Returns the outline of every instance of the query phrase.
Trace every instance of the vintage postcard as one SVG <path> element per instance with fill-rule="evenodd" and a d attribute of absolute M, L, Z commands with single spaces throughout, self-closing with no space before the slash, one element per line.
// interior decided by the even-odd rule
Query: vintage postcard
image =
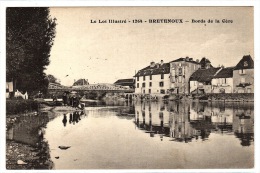
<path fill-rule="evenodd" d="M 168 169 L 172 170 L 195 169 L 255 169 L 254 102 L 254 6 L 167 6 L 163 7 L 155 6 L 132 7 L 128 6 L 106 7 L 96 6 L 94 7 L 7 7 L 5 12 L 6 16 L 6 125 L 6 170 L 41 169 L 66 170 L 115 169 Z"/>

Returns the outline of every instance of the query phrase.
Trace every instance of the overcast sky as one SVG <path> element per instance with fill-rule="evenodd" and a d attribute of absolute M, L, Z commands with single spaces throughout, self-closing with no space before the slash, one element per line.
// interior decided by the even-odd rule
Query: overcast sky
<path fill-rule="evenodd" d="M 89 7 L 87 8 L 51 8 L 51 17 L 57 18 L 56 36 L 54 44 L 51 51 L 50 64 L 47 68 L 46 73 L 52 74 L 61 80 L 62 85 L 72 85 L 75 79 L 83 78 L 88 79 L 90 83 L 114 83 L 117 79 L 126 78 L 132 78 L 136 71 L 149 65 L 151 61 L 159 62 L 161 59 L 168 62 L 178 58 L 188 56 L 197 59 L 205 57 L 211 60 L 213 66 L 217 66 L 220 64 L 226 66 L 235 66 L 244 55 L 250 54 L 254 59 L 253 11 L 253 7 Z M 90 23 L 91 18 L 93 20 L 106 20 L 110 19 L 121 20 L 125 20 L 142 19 L 143 21 L 151 19 L 182 19 L 189 22 L 174 24 L 158 24 L 146 22 L 135 24 L 131 22 L 126 24 Z M 211 24 L 191 23 L 192 19 L 203 19 L 207 22 L 208 19 L 220 19 L 219 25 L 215 23 Z M 222 19 L 233 20 L 233 23 L 221 23 Z"/>

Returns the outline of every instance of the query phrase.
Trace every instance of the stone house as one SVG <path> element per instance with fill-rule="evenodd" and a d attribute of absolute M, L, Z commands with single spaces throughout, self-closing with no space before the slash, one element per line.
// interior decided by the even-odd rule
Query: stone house
<path fill-rule="evenodd" d="M 233 92 L 236 93 L 254 93 L 254 62 L 251 56 L 250 55 L 246 55 L 242 57 L 242 58 L 239 62 L 235 67 L 233 71 Z"/>
<path fill-rule="evenodd" d="M 211 68 L 205 69 L 200 69 L 194 72 L 191 76 L 189 80 L 190 89 L 190 93 L 211 93 L 213 92 L 212 87 L 212 80 L 216 73 L 217 74 L 221 69 L 220 67 L 216 68 L 212 67 Z"/>
<path fill-rule="evenodd" d="M 211 83 L 212 83 L 212 87 L 213 93 L 233 93 L 233 71 L 234 67 L 226 67 L 228 68 L 223 68 L 216 74 L 214 76 Z"/>
<path fill-rule="evenodd" d="M 195 61 L 194 62 L 193 58 L 185 57 L 187 58 L 180 58 L 170 62 L 170 89 L 173 91 L 170 93 L 175 94 L 188 94 L 190 91 L 189 79 L 192 74 L 200 68 L 200 65 L 199 60 Z"/>
<path fill-rule="evenodd" d="M 165 95 L 170 86 L 170 64 L 168 63 L 164 63 L 162 59 L 160 63 L 151 62 L 150 65 L 138 71 L 134 77 L 135 79 L 135 94 L 148 94 L 152 95 L 161 96 Z"/>

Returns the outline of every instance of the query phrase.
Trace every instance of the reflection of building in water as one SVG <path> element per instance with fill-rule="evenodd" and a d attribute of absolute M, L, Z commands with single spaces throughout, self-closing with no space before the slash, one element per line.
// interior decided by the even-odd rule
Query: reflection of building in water
<path fill-rule="evenodd" d="M 233 130 L 235 134 L 235 136 L 241 140 L 241 145 L 244 146 L 250 146 L 251 142 L 255 141 L 254 140 L 254 110 L 253 106 L 243 104 L 234 108 L 234 112 L 233 116 L 234 120 L 233 126 Z"/>
<path fill-rule="evenodd" d="M 148 133 L 150 133 L 150 136 L 153 137 L 158 133 L 162 141 L 164 135 L 165 136 L 169 136 L 169 113 L 166 109 L 166 107 L 164 103 L 159 103 L 149 102 L 151 103 L 145 102 L 143 102 L 135 105 L 135 122 L 138 128 L 144 130 Z"/>
<path fill-rule="evenodd" d="M 192 138 L 197 135 L 197 133 L 196 129 L 192 128 L 190 123 L 189 121 L 190 105 L 188 104 L 182 103 L 178 103 L 176 104 L 169 104 L 170 116 L 170 123 L 169 121 L 170 127 L 170 137 L 175 139 L 173 140 L 176 141 L 183 142 L 187 142 L 191 141 Z"/>
<path fill-rule="evenodd" d="M 211 115 L 212 125 L 213 123 L 216 127 L 215 134 L 216 132 L 223 133 L 228 133 L 232 132 L 233 116 L 233 109 L 229 107 L 226 107 L 224 103 L 222 102 L 223 103 L 219 103 L 217 107 L 210 107 L 212 111 Z"/>
<path fill-rule="evenodd" d="M 48 116 L 44 114 L 42 114 L 38 116 L 23 116 L 19 117 L 17 121 L 8 129 L 7 134 L 7 139 L 14 140 L 18 142 L 19 142 L 35 146 L 38 141 L 39 143 L 40 137 L 38 131 L 42 126 L 46 125 L 49 120 Z"/>
<path fill-rule="evenodd" d="M 213 131 L 216 133 L 232 132 L 233 114 L 232 108 L 225 108 L 225 106 L 224 102 L 217 104 L 213 105 L 211 104 L 213 103 L 192 103 L 192 107 L 190 116 L 191 122 L 196 121 L 200 121 L 200 125 L 203 122 L 206 129 L 206 126 L 208 130 Z"/>
<path fill-rule="evenodd" d="M 210 133 L 231 134 L 235 134 L 241 141 L 241 145 L 250 145 L 250 142 L 254 139 L 253 124 L 254 120 L 253 119 L 254 114 L 253 109 L 253 104 L 245 103 L 226 103 L 222 102 L 208 103 L 199 103 L 171 102 L 166 105 L 164 103 L 144 102 L 142 104 L 137 102 L 135 112 L 135 122 L 138 128 L 150 134 L 151 137 L 157 134 L 162 138 L 163 136 L 172 138 L 173 141 L 184 142 L 190 142 L 194 139 L 206 140 L 210 135 Z"/>

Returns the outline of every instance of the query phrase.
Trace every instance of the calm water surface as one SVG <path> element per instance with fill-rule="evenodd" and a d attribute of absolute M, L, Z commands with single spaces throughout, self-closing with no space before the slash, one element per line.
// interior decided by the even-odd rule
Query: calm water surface
<path fill-rule="evenodd" d="M 181 103 L 171 102 L 166 104 L 164 103 L 135 102 L 137 103 L 121 102 L 111 102 L 109 103 L 97 103 L 85 108 L 84 112 L 57 113 L 54 119 L 37 120 L 38 126 L 47 121 L 44 138 L 48 141 L 51 151 L 51 158 L 55 165 L 55 169 L 146 169 L 178 169 L 182 168 L 186 169 L 193 168 L 252 168 L 254 164 L 254 110 L 253 103 Z M 28 119 L 25 125 L 15 125 L 9 132 L 13 140 L 25 140 L 21 142 L 26 142 L 25 138 L 20 138 L 22 129 L 28 129 Z M 29 142 L 37 141 L 36 137 L 32 139 L 32 135 L 24 135 Z M 71 146 L 66 150 L 61 150 L 58 146 Z M 31 130 L 31 134 L 35 132 L 37 137 L 37 130 Z"/>
<path fill-rule="evenodd" d="M 86 107 L 85 112 L 62 114 L 58 114 L 56 118 L 47 124 L 46 133 L 45 137 L 49 144 L 51 149 L 51 157 L 55 164 L 55 169 L 88 169 L 123 168 L 134 169 L 148 168 L 152 169 L 161 168 L 248 168 L 253 167 L 254 158 L 254 108 L 252 103 L 181 103 L 171 102 L 167 104 L 161 103 L 126 103 L 110 106 Z M 66 146 L 72 147 L 64 151 L 57 147 L 61 145 Z M 55 159 L 58 155 L 60 159 Z"/>

